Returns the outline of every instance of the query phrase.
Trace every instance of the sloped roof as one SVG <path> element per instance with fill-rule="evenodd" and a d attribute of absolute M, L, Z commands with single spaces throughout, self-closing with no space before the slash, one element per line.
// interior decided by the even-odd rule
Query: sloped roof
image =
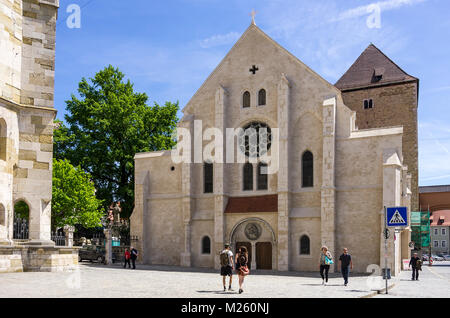
<path fill-rule="evenodd" d="M 360 88 L 364 87 L 377 86 L 387 84 L 405 82 L 419 80 L 404 71 L 380 50 L 375 45 L 370 44 L 341 78 L 336 82 L 335 86 L 341 90 Z"/>
<path fill-rule="evenodd" d="M 230 197 L 226 206 L 225 213 L 230 213 L 265 212 L 278 212 L 278 194 L 272 195 L 253 196 L 245 197 Z"/>
<path fill-rule="evenodd" d="M 450 210 L 441 210 L 439 211 L 434 211 L 431 216 L 430 219 L 432 222 L 429 224 L 432 226 L 450 226 Z"/>

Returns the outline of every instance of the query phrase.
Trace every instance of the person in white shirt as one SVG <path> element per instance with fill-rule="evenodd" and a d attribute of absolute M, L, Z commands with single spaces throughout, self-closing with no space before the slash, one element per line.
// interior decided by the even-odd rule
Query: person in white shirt
<path fill-rule="evenodd" d="M 228 290 L 230 291 L 232 290 L 231 285 L 232 285 L 233 259 L 233 254 L 230 248 L 230 244 L 224 244 L 224 249 L 220 254 L 221 271 L 221 275 L 223 278 L 223 283 L 224 291 L 226 291 L 226 276 L 229 276 L 229 286 Z"/>

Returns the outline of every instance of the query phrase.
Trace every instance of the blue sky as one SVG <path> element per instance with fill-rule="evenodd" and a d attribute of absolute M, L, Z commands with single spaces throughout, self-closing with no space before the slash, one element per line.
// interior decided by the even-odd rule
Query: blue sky
<path fill-rule="evenodd" d="M 56 56 L 55 105 L 58 111 L 58 118 L 63 119 L 65 112 L 65 102 L 76 89 L 81 77 L 93 77 L 96 72 L 109 64 L 119 67 L 134 84 L 137 91 L 146 92 L 151 102 L 179 101 L 182 109 L 252 21 L 249 14 L 253 8 L 257 11 L 256 23 L 266 33 L 331 83 L 335 83 L 367 46 L 372 42 L 408 73 L 420 79 L 419 122 L 419 185 L 450 184 L 450 17 L 450 0 L 288 0 L 131 0 L 61 0 L 57 27 Z M 81 8 L 81 28 L 69 28 L 66 22 L 71 13 L 65 12 L 70 4 L 78 4 Z M 366 11 L 369 5 L 377 4 L 380 9 L 380 28 L 373 27 L 366 21 L 374 14 Z"/>

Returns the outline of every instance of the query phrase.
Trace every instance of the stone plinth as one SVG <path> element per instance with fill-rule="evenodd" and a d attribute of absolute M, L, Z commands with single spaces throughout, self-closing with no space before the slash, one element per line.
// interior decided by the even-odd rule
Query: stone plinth
<path fill-rule="evenodd" d="M 30 272 L 57 272 L 74 270 L 78 265 L 78 248 L 47 246 L 19 245 L 21 246 L 1 247 L 0 250 L 0 273 L 17 272 L 21 272 L 25 271 Z"/>

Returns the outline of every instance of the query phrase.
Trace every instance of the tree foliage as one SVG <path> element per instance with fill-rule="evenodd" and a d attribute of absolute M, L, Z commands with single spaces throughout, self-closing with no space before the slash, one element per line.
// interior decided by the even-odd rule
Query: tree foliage
<path fill-rule="evenodd" d="M 80 165 L 83 169 L 91 174 L 97 190 L 97 196 L 103 200 L 105 209 L 113 201 L 122 201 L 122 216 L 126 217 L 131 214 L 134 204 L 134 157 L 136 153 L 141 152 L 171 149 L 174 144 L 172 133 L 176 126 L 177 120 L 178 103 L 166 102 L 163 107 L 156 103 L 152 106 L 147 105 L 147 94 L 135 92 L 130 81 L 124 81 L 124 74 L 112 66 L 109 66 L 99 72 L 89 81 L 83 78 L 79 84 L 78 91 L 80 99 L 73 94 L 70 100 L 66 101 L 68 114 L 64 117 L 68 125 L 61 124 L 54 136 L 55 143 L 54 154 L 56 158 L 67 159 L 74 165 Z"/>
<path fill-rule="evenodd" d="M 66 225 L 81 225 L 88 228 L 101 226 L 101 220 L 103 213 L 101 206 L 102 201 L 96 197 L 94 184 L 89 174 L 84 171 L 79 167 L 74 167 L 66 160 L 59 160 L 53 159 L 53 175 L 52 198 L 52 225 L 57 228 Z"/>

